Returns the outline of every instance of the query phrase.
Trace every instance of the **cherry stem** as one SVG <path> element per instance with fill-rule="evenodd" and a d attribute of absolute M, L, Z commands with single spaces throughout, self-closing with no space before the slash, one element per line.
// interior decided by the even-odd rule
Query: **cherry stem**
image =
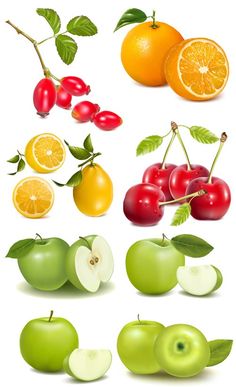
<path fill-rule="evenodd" d="M 53 316 L 53 312 L 54 314 L 53 310 L 50 311 L 50 315 L 48 321 L 48 323 L 49 321 L 50 323 Z"/>
<path fill-rule="evenodd" d="M 161 206 L 169 204 L 176 203 L 180 201 L 185 200 L 190 198 L 194 198 L 200 196 L 201 196 L 207 193 L 207 191 L 202 189 L 203 190 L 200 190 L 191 194 L 186 195 L 183 197 L 178 198 L 170 201 L 163 202 L 159 202 L 159 206 L 161 207 Z"/>
<path fill-rule="evenodd" d="M 187 170 L 190 171 L 191 171 L 192 167 L 191 169 L 191 165 L 189 157 L 186 149 L 181 136 L 178 130 L 177 132 L 177 137 L 180 143 L 185 155 L 187 163 Z"/>
<path fill-rule="evenodd" d="M 161 169 L 165 169 L 165 162 L 169 151 L 176 136 L 176 133 L 174 132 L 172 132 L 172 136 L 170 141 L 166 149 L 163 159 Z"/>
<path fill-rule="evenodd" d="M 90 162 L 93 166 L 93 160 L 97 157 L 101 155 L 101 153 L 99 152 L 97 153 L 95 153 L 89 158 L 84 162 L 78 165 L 78 167 L 82 167 L 88 163 Z"/>
<path fill-rule="evenodd" d="M 217 161 L 221 152 L 225 142 L 226 142 L 227 138 L 227 135 L 224 131 L 221 135 L 220 142 L 220 144 L 217 152 L 212 164 L 209 175 L 207 183 L 210 184 L 212 183 L 212 177 L 213 171 L 215 167 Z"/>

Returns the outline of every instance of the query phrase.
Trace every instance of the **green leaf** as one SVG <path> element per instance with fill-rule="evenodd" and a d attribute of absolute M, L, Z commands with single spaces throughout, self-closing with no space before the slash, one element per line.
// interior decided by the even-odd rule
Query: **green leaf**
<path fill-rule="evenodd" d="M 17 163 L 19 160 L 20 156 L 18 154 L 16 155 L 11 158 L 7 160 L 7 162 L 12 163 Z"/>
<path fill-rule="evenodd" d="M 64 141 L 68 148 L 70 152 L 73 156 L 74 157 L 79 160 L 84 160 L 88 159 L 91 155 L 89 151 L 86 149 L 74 146 L 69 145 L 66 141 Z"/>
<path fill-rule="evenodd" d="M 171 225 L 173 226 L 177 226 L 183 224 L 189 217 L 191 213 L 191 207 L 189 203 L 185 203 L 178 207 L 178 208 L 175 213 L 173 218 L 172 221 Z"/>
<path fill-rule="evenodd" d="M 38 8 L 36 11 L 38 15 L 43 16 L 49 24 L 55 34 L 56 34 L 60 31 L 61 23 L 60 19 L 58 15 L 54 10 L 46 8 Z"/>
<path fill-rule="evenodd" d="M 213 247 L 204 240 L 196 236 L 189 234 L 183 234 L 181 235 L 175 236 L 175 237 L 171 239 L 171 244 L 179 251 L 185 255 L 195 258 L 203 257 L 210 253 L 213 249 Z"/>
<path fill-rule="evenodd" d="M 147 17 L 147 16 L 142 10 L 135 8 L 131 8 L 133 9 L 128 9 L 121 17 L 117 24 L 115 29 L 114 32 L 123 27 L 130 24 L 136 23 L 140 23 L 146 21 Z"/>
<path fill-rule="evenodd" d="M 215 341 L 211 341 L 208 343 L 210 348 L 210 358 L 209 362 L 207 366 L 208 367 L 214 366 L 224 361 L 229 355 L 231 351 L 233 343 L 233 340 L 213 340 Z"/>
<path fill-rule="evenodd" d="M 25 167 L 26 164 L 24 160 L 21 158 L 19 161 L 17 168 L 17 172 L 23 171 Z"/>
<path fill-rule="evenodd" d="M 155 151 L 162 143 L 163 142 L 163 138 L 160 136 L 156 135 L 152 135 L 147 137 L 139 143 L 139 144 L 136 150 L 136 154 L 137 156 L 144 155 L 151 152 Z"/>
<path fill-rule="evenodd" d="M 85 139 L 83 145 L 84 147 L 87 151 L 92 153 L 94 149 L 92 143 L 91 139 L 91 135 L 89 134 Z"/>
<path fill-rule="evenodd" d="M 89 18 L 85 16 L 77 16 L 72 19 L 71 19 L 67 25 L 67 31 L 74 35 L 81 36 L 92 36 L 96 34 L 97 32 L 97 28 Z"/>
<path fill-rule="evenodd" d="M 57 186 L 61 187 L 65 186 L 74 187 L 79 185 L 82 179 L 82 173 L 83 172 L 79 171 L 77 172 L 73 175 L 71 177 L 65 184 L 57 182 L 53 180 L 53 181 Z"/>
<path fill-rule="evenodd" d="M 6 253 L 6 257 L 15 258 L 20 258 L 25 256 L 33 247 L 35 243 L 35 239 L 31 239 L 26 239 L 18 241 L 11 246 L 7 254 Z"/>
<path fill-rule="evenodd" d="M 55 42 L 58 53 L 63 62 L 68 65 L 72 63 L 76 54 L 77 50 L 77 45 L 75 41 L 70 37 L 69 36 L 60 34 L 56 37 Z"/>
<path fill-rule="evenodd" d="M 191 136 L 196 140 L 201 143 L 206 144 L 211 144 L 216 142 L 219 141 L 219 138 L 213 133 L 207 129 L 203 127 L 197 126 L 193 126 L 189 128 Z"/>

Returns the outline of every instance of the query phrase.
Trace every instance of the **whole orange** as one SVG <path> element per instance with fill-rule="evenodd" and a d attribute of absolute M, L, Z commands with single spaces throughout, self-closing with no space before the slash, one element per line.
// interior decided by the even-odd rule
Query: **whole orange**
<path fill-rule="evenodd" d="M 160 86 L 166 83 L 166 80 L 164 70 L 164 63 L 169 50 L 173 46 L 183 40 L 183 38 L 177 30 L 168 24 L 161 22 L 157 22 L 155 29 L 152 22 L 145 22 L 136 26 L 130 30 L 124 39 L 121 50 L 121 58 L 124 68 L 131 78 L 144 85 L 151 86 Z"/>

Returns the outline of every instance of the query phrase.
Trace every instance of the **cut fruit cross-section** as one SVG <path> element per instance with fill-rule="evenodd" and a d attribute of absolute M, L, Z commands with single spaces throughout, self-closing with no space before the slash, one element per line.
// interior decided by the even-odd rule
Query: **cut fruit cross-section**
<path fill-rule="evenodd" d="M 54 193 L 52 188 L 50 184 L 45 180 L 41 178 L 37 177 L 29 177 L 20 181 L 16 186 L 13 192 L 13 202 L 16 210 L 24 216 L 30 218 L 38 218 L 42 217 L 48 213 L 52 206 L 54 201 Z"/>

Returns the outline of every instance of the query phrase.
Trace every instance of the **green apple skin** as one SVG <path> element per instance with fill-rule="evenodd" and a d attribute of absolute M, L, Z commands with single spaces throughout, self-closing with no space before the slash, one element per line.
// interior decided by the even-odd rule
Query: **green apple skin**
<path fill-rule="evenodd" d="M 176 272 L 179 266 L 185 266 L 185 256 L 174 248 L 168 240 L 164 239 L 153 238 L 153 239 L 140 240 L 133 244 L 129 249 L 126 256 L 126 269 L 128 277 L 133 286 L 141 292 L 148 294 L 162 294 L 169 291 L 177 285 L 177 279 Z"/>
<path fill-rule="evenodd" d="M 30 320 L 23 329 L 20 336 L 20 350 L 23 358 L 30 366 L 40 371 L 49 372 L 57 372 L 63 369 L 63 362 L 67 355 L 68 355 L 76 348 L 78 348 L 79 342 L 78 335 L 72 324 L 66 319 L 58 317 L 52 317 L 50 321 L 48 317 Z"/>
<path fill-rule="evenodd" d="M 21 272 L 26 281 L 34 288 L 45 291 L 53 291 L 63 286 L 68 279 L 66 272 L 66 256 L 69 246 L 65 241 L 59 238 L 49 238 L 47 239 L 42 239 L 36 240 L 34 246 L 25 256 L 18 259 L 18 265 Z"/>
<path fill-rule="evenodd" d="M 131 322 L 124 326 L 119 334 L 117 341 L 117 350 L 120 358 L 124 365 L 132 372 L 136 374 L 153 374 L 158 372 L 161 368 L 156 358 L 154 351 L 155 343 L 157 338 L 160 333 L 164 329 L 163 325 L 157 322 L 153 321 L 142 320 L 140 321 L 135 321 Z"/>
<path fill-rule="evenodd" d="M 223 282 L 223 276 L 220 270 L 216 267 L 212 265 L 212 266 L 215 270 L 217 275 L 217 282 L 213 290 L 213 292 L 219 289 L 221 286 Z"/>
<path fill-rule="evenodd" d="M 210 349 L 206 338 L 198 329 L 190 325 L 184 324 L 175 324 L 164 329 L 157 338 L 155 345 L 155 350 L 156 358 L 163 370 L 170 375 L 177 377 L 191 377 L 200 373 L 207 365 L 210 358 Z"/>
<path fill-rule="evenodd" d="M 75 264 L 75 256 L 77 251 L 80 246 L 84 246 L 86 247 L 91 246 L 94 240 L 97 236 L 98 235 L 91 235 L 80 239 L 72 244 L 69 249 L 66 256 L 66 271 L 69 281 L 77 288 L 83 291 L 87 291 L 86 290 L 79 280 L 78 277 L 76 273 Z M 86 239 L 87 241 L 89 243 L 86 243 Z"/>

